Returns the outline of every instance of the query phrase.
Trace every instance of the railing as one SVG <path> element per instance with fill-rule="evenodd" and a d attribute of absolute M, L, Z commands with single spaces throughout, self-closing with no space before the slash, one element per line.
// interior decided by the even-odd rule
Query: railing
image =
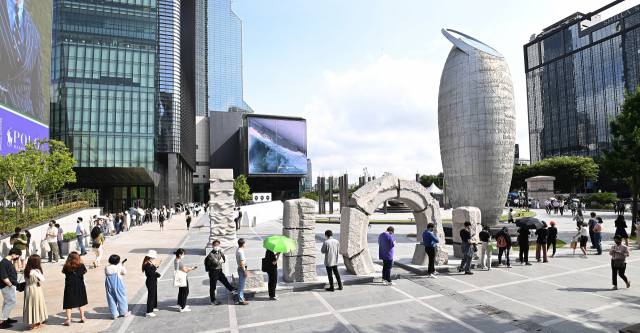
<path fill-rule="evenodd" d="M 18 200 L 8 200 L 3 203 L 0 197 L 0 216 L 1 226 L 0 233 L 3 235 L 9 233 L 13 233 L 16 227 L 23 228 L 41 223 L 53 218 L 75 211 L 82 208 L 97 207 L 99 194 L 99 190 L 89 189 L 75 189 L 35 198 L 26 199 L 24 203 Z"/>

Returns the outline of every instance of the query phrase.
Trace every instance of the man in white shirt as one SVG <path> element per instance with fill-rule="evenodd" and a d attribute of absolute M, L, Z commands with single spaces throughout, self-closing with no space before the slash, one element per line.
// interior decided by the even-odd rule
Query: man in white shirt
<path fill-rule="evenodd" d="M 85 232 L 84 230 L 83 219 L 80 217 L 77 218 L 77 223 L 76 234 L 78 242 L 79 243 L 81 248 L 81 252 L 80 255 L 83 256 L 87 254 L 86 249 L 84 243 Z"/>
<path fill-rule="evenodd" d="M 52 255 L 53 257 L 53 263 L 57 263 L 59 259 L 59 251 L 57 242 L 57 238 L 58 230 L 55 226 L 55 221 L 51 220 L 49 223 L 49 227 L 46 232 L 46 240 L 49 244 L 51 250 L 48 254 L 49 258 L 48 262 L 52 263 Z"/>
<path fill-rule="evenodd" d="M 249 303 L 245 301 L 244 295 L 244 291 L 245 283 L 247 275 L 246 264 L 246 257 L 244 251 L 246 241 L 241 237 L 238 241 L 238 248 L 236 252 L 236 259 L 238 267 L 237 269 L 239 280 L 237 288 L 238 296 L 238 305 L 248 305 Z"/>

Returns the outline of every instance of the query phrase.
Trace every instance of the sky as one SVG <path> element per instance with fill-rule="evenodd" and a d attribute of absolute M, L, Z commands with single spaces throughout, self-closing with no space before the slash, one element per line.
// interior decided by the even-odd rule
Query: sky
<path fill-rule="evenodd" d="M 589 13 L 611 2 L 600 0 L 462 0 L 452 1 L 418 0 L 387 1 L 375 0 L 234 0 L 233 9 L 243 22 L 244 100 L 256 113 L 302 117 L 307 119 L 308 139 L 308 156 L 313 162 L 313 177 L 348 174 L 352 183 L 367 168 L 370 174 L 379 176 L 388 171 L 402 177 L 414 178 L 416 174 L 436 174 L 442 171 L 437 124 L 438 89 L 443 66 L 453 45 L 440 33 L 443 27 L 455 29 L 482 41 L 502 53 L 508 63 L 514 87 L 516 114 L 516 143 L 520 144 L 520 158 L 529 158 L 526 87 L 523 48 L 532 34 L 538 34 L 546 27 L 576 12 Z M 603 20 L 638 4 L 640 0 L 628 0 L 602 13 Z"/>

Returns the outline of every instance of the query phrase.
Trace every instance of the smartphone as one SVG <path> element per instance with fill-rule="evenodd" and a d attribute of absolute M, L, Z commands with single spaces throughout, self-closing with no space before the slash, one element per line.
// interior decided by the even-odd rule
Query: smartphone
<path fill-rule="evenodd" d="M 197 269 L 199 267 L 196 266 L 192 269 Z"/>
<path fill-rule="evenodd" d="M 122 265 L 123 264 L 129 259 L 125 259 L 122 261 Z"/>

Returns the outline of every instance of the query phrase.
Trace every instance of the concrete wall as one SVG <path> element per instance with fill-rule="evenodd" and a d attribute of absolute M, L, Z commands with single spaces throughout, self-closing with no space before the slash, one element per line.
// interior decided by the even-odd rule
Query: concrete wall
<path fill-rule="evenodd" d="M 64 233 L 75 232 L 77 224 L 76 220 L 79 216 L 83 218 L 83 224 L 85 228 L 85 234 L 88 234 L 90 225 L 89 226 L 90 217 L 94 215 L 101 215 L 101 207 L 96 208 L 86 208 L 73 213 L 61 216 L 53 219 L 60 225 Z M 40 243 L 45 237 L 48 227 L 48 221 L 31 227 L 26 228 L 23 230 L 29 230 L 32 236 L 30 242 L 30 253 L 42 255 L 40 247 Z M 12 233 L 1 237 L 0 240 L 0 252 L 2 253 L 2 257 L 8 255 L 8 252 L 12 247 L 9 242 Z M 85 237 L 85 247 L 90 249 L 89 237 Z"/>
<path fill-rule="evenodd" d="M 280 200 L 276 201 L 263 203 L 240 207 L 243 214 L 241 226 L 245 227 L 252 226 L 255 217 L 255 224 L 257 225 L 269 221 L 283 218 L 283 213 L 284 205 Z"/>

